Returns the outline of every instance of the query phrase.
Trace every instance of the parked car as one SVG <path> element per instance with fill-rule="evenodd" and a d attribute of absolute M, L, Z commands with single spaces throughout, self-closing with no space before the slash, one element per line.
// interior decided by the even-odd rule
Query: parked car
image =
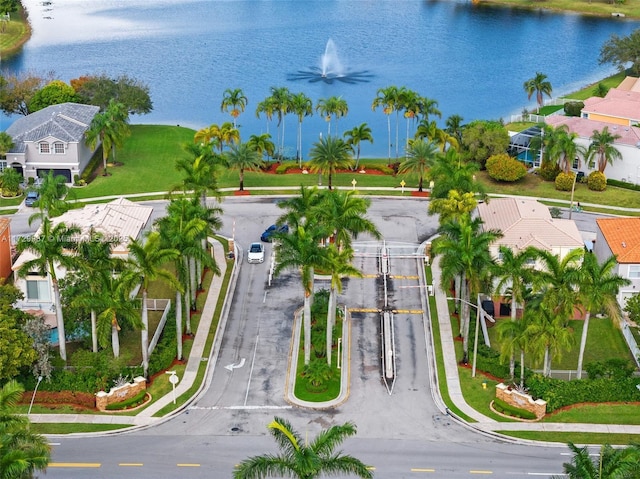
<path fill-rule="evenodd" d="M 247 257 L 248 263 L 264 263 L 265 251 L 264 246 L 260 243 L 252 243 L 249 248 Z"/>
<path fill-rule="evenodd" d="M 266 242 L 272 242 L 272 236 L 277 233 L 288 233 L 289 229 L 288 225 L 282 225 L 280 226 L 273 224 L 264 231 L 261 236 L 261 241 Z"/>
<path fill-rule="evenodd" d="M 26 195 L 25 201 L 25 205 L 29 207 L 33 207 L 36 201 L 38 201 L 40 197 L 38 192 L 36 191 L 28 191 Z"/>

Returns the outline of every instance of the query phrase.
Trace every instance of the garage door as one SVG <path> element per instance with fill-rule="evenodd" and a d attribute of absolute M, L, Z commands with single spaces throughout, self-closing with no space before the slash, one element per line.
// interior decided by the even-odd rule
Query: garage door
<path fill-rule="evenodd" d="M 45 176 L 50 172 L 48 171 L 53 171 L 54 176 L 62 176 L 66 178 L 66 180 L 67 184 L 72 182 L 71 171 L 68 169 L 56 169 L 50 170 L 42 169 L 38 169 L 37 171 L 37 175 L 40 179 L 41 178 Z"/>

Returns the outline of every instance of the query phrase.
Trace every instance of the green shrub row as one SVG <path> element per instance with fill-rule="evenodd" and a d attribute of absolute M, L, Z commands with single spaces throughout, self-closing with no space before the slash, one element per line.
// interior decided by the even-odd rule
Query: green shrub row
<path fill-rule="evenodd" d="M 361 163 L 359 167 L 360 170 L 368 170 L 379 171 L 387 175 L 393 175 L 396 173 L 393 168 L 387 165 L 383 164 L 367 164 Z"/>
<path fill-rule="evenodd" d="M 530 411 L 513 406 L 500 399 L 496 398 L 493 402 L 493 406 L 495 410 L 505 415 L 528 420 L 536 419 L 536 415 Z"/>
<path fill-rule="evenodd" d="M 117 410 L 121 410 L 126 409 L 130 407 L 134 407 L 140 404 L 145 401 L 146 395 L 146 391 L 142 391 L 134 396 L 124 401 L 110 404 L 106 406 L 106 410 L 112 411 Z"/>
<path fill-rule="evenodd" d="M 287 173 L 288 170 L 292 169 L 299 168 L 298 162 L 290 161 L 288 162 L 284 162 L 280 164 L 280 165 L 276 167 L 276 174 L 283 174 Z"/>
<path fill-rule="evenodd" d="M 173 308 L 170 313 L 160 338 L 154 350 L 149 359 L 149 375 L 152 376 L 171 367 L 172 363 L 176 358 L 177 352 L 176 335 L 175 314 Z"/>
<path fill-rule="evenodd" d="M 631 190 L 640 191 L 640 184 L 625 182 L 613 179 L 607 179 L 606 181 L 607 185 Z"/>
<path fill-rule="evenodd" d="M 53 391 L 43 391 L 38 388 L 34 402 L 36 404 L 45 404 L 62 405 L 60 404 L 76 405 L 93 409 L 95 408 L 95 398 L 94 394 L 84 392 L 70 391 L 61 391 L 57 392 Z M 20 402 L 23 404 L 30 404 L 33 397 L 33 391 L 25 391 L 23 394 Z"/>
<path fill-rule="evenodd" d="M 476 368 L 479 370 L 499 379 L 508 381 L 510 376 L 509 371 L 509 363 L 503 364 L 500 360 L 500 354 L 496 351 L 483 344 L 478 344 L 478 357 L 476 361 Z M 516 363 L 516 370 L 519 371 L 519 365 Z"/>

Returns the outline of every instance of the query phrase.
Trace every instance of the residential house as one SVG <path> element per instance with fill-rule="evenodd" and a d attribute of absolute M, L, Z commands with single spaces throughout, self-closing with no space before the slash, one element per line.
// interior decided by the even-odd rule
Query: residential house
<path fill-rule="evenodd" d="M 6 159 L 0 161 L 0 171 L 11 166 L 26 179 L 41 177 L 51 171 L 56 175 L 63 175 L 68 183 L 72 183 L 75 175 L 81 175 L 96 151 L 85 144 L 85 134 L 100 107 L 74 103 L 64 103 L 50 106 L 15 121 L 5 132 L 13 138 L 14 146 L 6 155 Z"/>
<path fill-rule="evenodd" d="M 611 88 L 604 98 L 592 97 L 586 100 L 580 117 L 570 117 L 559 114 L 552 115 L 545 117 L 545 123 L 556 128 L 565 124 L 570 130 L 578 135 L 576 143 L 588 148 L 594 131 L 602 131 L 606 126 L 611 134 L 621 136 L 614 143 L 615 148 L 621 153 L 621 158 L 608 165 L 605 170 L 605 175 L 609 178 L 636 184 L 640 184 L 640 78 L 628 77 L 616 88 Z M 593 171 L 597 171 L 597 165 L 590 166 L 581 158 L 575 159 L 572 166 L 574 171 L 581 171 L 587 176 Z"/>
<path fill-rule="evenodd" d="M 615 217 L 610 218 L 597 218 L 596 223 L 597 227 L 594 251 L 599 261 L 604 261 L 612 255 L 616 255 L 617 267 L 614 273 L 631 281 L 629 285 L 621 288 L 618 294 L 618 302 L 623 308 L 627 299 L 640 291 L 640 217 Z"/>
<path fill-rule="evenodd" d="M 11 275 L 12 271 L 11 265 L 12 261 L 12 249 L 10 227 L 10 220 L 5 217 L 0 217 L 0 282 L 6 280 Z"/>
<path fill-rule="evenodd" d="M 128 254 L 129 238 L 139 239 L 147 227 L 153 210 L 152 207 L 135 203 L 123 198 L 104 204 L 96 204 L 86 205 L 83 209 L 71 210 L 58 217 L 51 219 L 54 225 L 64 222 L 68 226 L 74 225 L 80 228 L 79 240 L 90 240 L 92 234 L 101 233 L 105 238 L 118 240 L 112 248 L 112 254 L 125 258 Z M 56 307 L 50 277 L 41 275 L 36 271 L 28 273 L 26 277 L 21 278 L 16 274 L 15 285 L 24 293 L 24 299 L 16 304 L 17 308 L 44 315 L 47 322 L 53 320 L 51 324 L 55 324 L 54 312 Z M 13 265 L 12 270 L 17 273 L 25 262 L 34 257 L 30 252 L 25 251 L 17 259 Z M 59 278 L 63 278 L 66 272 L 63 267 L 58 267 L 56 273 Z"/>

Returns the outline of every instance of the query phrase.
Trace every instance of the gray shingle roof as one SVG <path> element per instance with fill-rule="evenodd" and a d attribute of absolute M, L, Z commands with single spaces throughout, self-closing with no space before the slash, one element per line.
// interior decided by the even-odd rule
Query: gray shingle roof
<path fill-rule="evenodd" d="M 50 136 L 63 142 L 80 142 L 94 117 L 100 109 L 96 106 L 73 103 L 64 103 L 53 105 L 16 120 L 6 131 L 13 139 L 15 145 L 10 152 L 25 152 L 25 142 L 35 142 Z"/>

